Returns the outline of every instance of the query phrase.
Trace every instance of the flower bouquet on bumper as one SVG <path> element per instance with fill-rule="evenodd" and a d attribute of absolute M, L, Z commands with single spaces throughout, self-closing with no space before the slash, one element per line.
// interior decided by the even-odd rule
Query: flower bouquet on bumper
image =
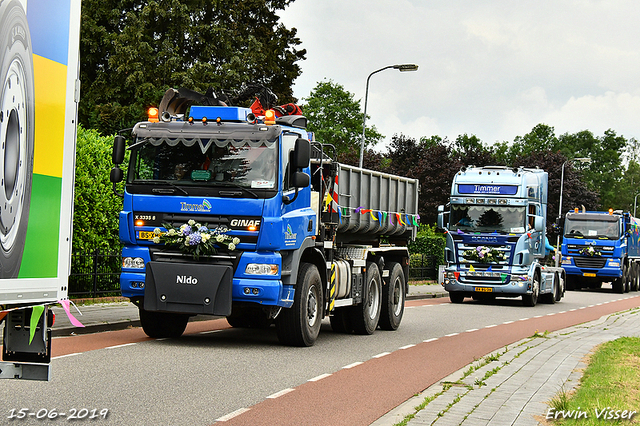
<path fill-rule="evenodd" d="M 503 252 L 493 248 L 485 246 L 479 246 L 474 249 L 467 250 L 463 252 L 464 259 L 468 261 L 472 261 L 480 263 L 497 263 L 501 261 L 505 261 L 506 257 Z"/>
<path fill-rule="evenodd" d="M 164 233 L 158 228 L 154 229 L 154 235 L 153 242 L 157 244 L 163 243 L 167 246 L 175 248 L 186 254 L 191 254 L 196 260 L 202 255 L 208 255 L 215 254 L 220 246 L 225 246 L 231 251 L 235 250 L 236 246 L 241 241 L 236 237 L 232 237 L 216 229 L 210 230 L 206 224 L 203 225 L 192 219 L 178 228 L 176 228 L 166 222 L 162 225 L 168 230 Z"/>

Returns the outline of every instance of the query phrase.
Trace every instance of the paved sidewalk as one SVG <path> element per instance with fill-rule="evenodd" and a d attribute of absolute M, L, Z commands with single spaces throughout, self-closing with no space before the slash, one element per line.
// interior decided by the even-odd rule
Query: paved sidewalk
<path fill-rule="evenodd" d="M 549 408 L 548 402 L 562 390 L 569 391 L 577 386 L 585 367 L 584 358 L 596 345 L 625 336 L 640 336 L 640 308 L 606 316 L 598 320 L 554 332 L 544 336 L 528 338 L 490 354 L 435 384 L 419 395 L 410 399 L 375 422 L 370 426 L 390 426 L 402 421 L 406 416 L 413 415 L 407 426 L 421 426 L 425 425 L 442 426 L 460 425 L 467 426 L 503 425 L 532 426 L 542 425 Z M 581 407 L 588 410 L 605 407 Z M 428 398 L 430 402 L 419 408 Z M 638 407 L 619 407 L 633 409 Z"/>

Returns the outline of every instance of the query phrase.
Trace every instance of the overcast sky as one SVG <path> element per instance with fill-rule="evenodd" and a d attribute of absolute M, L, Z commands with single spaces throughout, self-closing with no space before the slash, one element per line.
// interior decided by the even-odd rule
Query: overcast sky
<path fill-rule="evenodd" d="M 294 83 L 294 96 L 305 99 L 320 80 L 331 79 L 364 102 L 367 75 L 374 71 L 392 64 L 414 63 L 419 65 L 419 71 L 403 73 L 390 69 L 371 76 L 367 109 L 369 120 L 388 140 L 395 133 L 415 137 L 437 135 L 454 140 L 460 134 L 474 134 L 486 144 L 514 139 L 527 133 L 539 122 L 553 126 L 557 135 L 589 130 L 599 137 L 609 128 L 628 139 L 640 137 L 640 4 L 638 0 L 589 1 L 585 0 L 489 1 L 467 0 L 296 0 L 280 15 L 286 27 L 296 27 L 308 58 L 301 62 L 302 74 Z"/>

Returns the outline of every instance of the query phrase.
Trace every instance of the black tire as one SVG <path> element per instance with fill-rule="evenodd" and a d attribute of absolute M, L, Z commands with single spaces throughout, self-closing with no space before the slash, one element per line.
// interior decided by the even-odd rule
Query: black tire
<path fill-rule="evenodd" d="M 400 325 L 403 316 L 405 301 L 406 282 L 402 266 L 398 263 L 390 261 L 389 266 L 390 273 L 388 278 L 384 282 L 382 290 L 382 303 L 379 324 L 380 328 L 384 330 L 397 330 Z"/>
<path fill-rule="evenodd" d="M 276 326 L 278 338 L 282 344 L 292 346 L 312 346 L 315 342 L 319 333 L 323 314 L 323 290 L 320 273 L 315 265 L 308 263 L 301 263 L 298 275 L 295 292 L 293 306 L 287 309 L 283 309 L 276 319 Z"/>
<path fill-rule="evenodd" d="M 228 324 L 235 328 L 247 328 L 266 329 L 270 327 L 273 321 L 268 316 L 260 307 L 253 308 L 237 306 L 233 306 L 231 315 L 226 317 Z"/>
<path fill-rule="evenodd" d="M 572 275 L 567 275 L 566 278 L 565 282 L 565 286 L 566 290 L 571 291 L 575 289 L 576 277 Z"/>
<path fill-rule="evenodd" d="M 33 172 L 34 130 L 35 102 L 32 51 L 29 29 L 25 12 L 18 0 L 0 1 L 0 158 L 2 162 L 0 173 L 0 278 L 14 278 L 18 276 L 24 250 L 30 205 Z"/>
<path fill-rule="evenodd" d="M 624 294 L 624 277 L 619 277 L 621 278 L 617 278 L 612 281 L 612 289 L 614 293 Z"/>
<path fill-rule="evenodd" d="M 566 287 L 566 276 L 563 271 L 559 277 L 557 291 L 555 297 L 555 301 L 558 302 L 561 300 L 564 295 Z"/>
<path fill-rule="evenodd" d="M 632 279 L 632 286 L 631 291 L 638 291 L 639 289 L 639 274 L 640 272 L 638 263 L 634 262 L 632 272 L 633 270 Z"/>
<path fill-rule="evenodd" d="M 624 291 L 626 293 L 630 292 L 632 283 L 631 280 L 631 269 L 629 266 L 625 266 L 624 269 L 623 273 Z"/>
<path fill-rule="evenodd" d="M 348 308 L 336 308 L 330 317 L 330 323 L 333 331 L 337 333 L 352 333 L 352 328 L 350 320 L 350 313 Z"/>
<path fill-rule="evenodd" d="M 535 271 L 532 284 L 532 293 L 523 295 L 522 298 L 523 305 L 529 307 L 533 307 L 537 305 L 539 295 L 540 287 L 540 277 L 539 272 Z"/>
<path fill-rule="evenodd" d="M 377 327 L 380 317 L 382 301 L 382 282 L 378 266 L 372 262 L 367 262 L 365 277 L 363 284 L 362 297 L 362 303 L 356 306 L 351 307 L 351 322 L 353 330 L 356 334 L 369 335 L 373 333 Z"/>
<path fill-rule="evenodd" d="M 465 297 L 463 293 L 457 292 L 449 292 L 449 296 L 451 303 L 459 304 L 463 303 Z"/>
<path fill-rule="evenodd" d="M 177 338 L 181 336 L 185 330 L 190 315 L 183 314 L 160 312 L 148 311 L 142 308 L 139 308 L 139 314 L 142 327 L 146 335 L 152 338 Z"/>

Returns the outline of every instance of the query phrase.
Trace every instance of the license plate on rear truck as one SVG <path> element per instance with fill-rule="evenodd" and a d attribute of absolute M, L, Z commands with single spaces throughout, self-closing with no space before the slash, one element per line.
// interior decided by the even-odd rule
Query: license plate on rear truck
<path fill-rule="evenodd" d="M 583 276 L 586 277 L 596 277 L 596 273 L 583 273 Z"/>
<path fill-rule="evenodd" d="M 476 287 L 475 286 L 474 291 L 479 292 L 492 292 L 493 290 L 492 288 L 488 287 Z"/>

